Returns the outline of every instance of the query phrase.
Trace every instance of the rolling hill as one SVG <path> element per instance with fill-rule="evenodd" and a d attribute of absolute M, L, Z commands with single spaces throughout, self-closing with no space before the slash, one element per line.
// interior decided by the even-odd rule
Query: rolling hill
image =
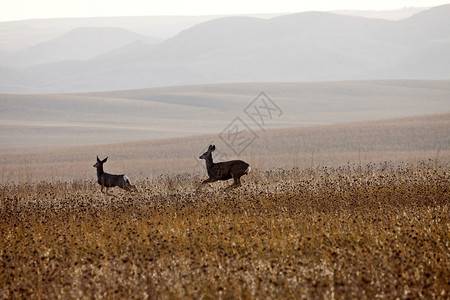
<path fill-rule="evenodd" d="M 109 143 L 173 137 L 182 137 L 209 133 L 217 135 L 222 132 L 238 117 L 253 130 L 260 127 L 244 111 L 248 107 L 251 114 L 254 103 L 261 106 L 262 102 L 253 102 L 262 91 L 282 110 L 281 116 L 268 119 L 264 129 L 298 126 L 307 126 L 348 122 L 354 122 L 446 112 L 450 112 L 450 80 L 381 80 L 379 81 L 356 81 L 301 83 L 253 83 L 202 85 L 92 93 L 23 95 L 0 94 L 0 148 L 90 144 Z M 264 108 L 259 112 L 267 113 Z"/>
<path fill-rule="evenodd" d="M 252 17 L 232 17 L 210 20 L 196 25 L 153 47 L 137 44 L 86 61 L 64 61 L 30 67 L 22 71 L 29 77 L 37 81 L 33 84 L 22 84 L 18 78 L 13 84 L 4 86 L 0 92 L 9 93 L 31 92 L 44 93 L 101 91 L 210 83 L 312 81 L 371 79 L 387 78 L 404 79 L 450 78 L 450 69 L 444 67 L 450 56 L 447 43 L 450 38 L 450 4 L 419 12 L 409 18 L 395 21 L 348 16 L 318 12 L 309 12 L 264 19 Z M 426 61 L 416 60 L 421 57 L 426 57 Z"/>
<path fill-rule="evenodd" d="M 355 16 L 373 18 L 380 19 L 395 20 L 399 20 L 407 18 L 411 16 L 429 8 L 425 7 L 403 7 L 405 8 L 394 10 L 377 10 L 375 11 L 371 10 L 365 11 L 367 10 L 346 10 L 332 11 L 338 14 Z"/>
<path fill-rule="evenodd" d="M 40 43 L 36 45 L 13 54 L 4 57 L 5 60 L 3 65 L 12 66 L 22 68 L 34 65 L 45 64 L 69 60 L 86 60 L 93 59 L 99 55 L 138 41 L 142 41 L 151 44 L 160 43 L 159 39 L 152 38 L 137 34 L 121 28 L 91 27 L 84 27 L 82 28 L 77 28 L 63 35 L 51 40 Z"/>
<path fill-rule="evenodd" d="M 36 19 L 4 22 L 0 22 L 0 49 L 9 53 L 13 53 L 56 38 L 78 28 L 121 28 L 144 36 L 155 37 L 159 39 L 166 39 L 196 24 L 215 18 L 220 16 L 134 16 L 132 17 L 120 16 L 118 17 L 102 17 L 78 18 Z"/>

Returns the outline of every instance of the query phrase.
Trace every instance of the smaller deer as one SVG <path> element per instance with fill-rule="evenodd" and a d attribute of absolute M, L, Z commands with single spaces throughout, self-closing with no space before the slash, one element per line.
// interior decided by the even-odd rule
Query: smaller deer
<path fill-rule="evenodd" d="M 93 165 L 97 170 L 98 183 L 101 185 L 101 191 L 103 194 L 103 188 L 106 187 L 106 194 L 108 194 L 108 188 L 117 186 L 128 191 L 137 191 L 137 188 L 131 184 L 127 176 L 123 174 L 121 175 L 116 175 L 105 173 L 103 169 L 103 164 L 107 161 L 108 157 L 107 156 L 104 160 L 100 160 L 97 155 L 97 162 Z"/>
<path fill-rule="evenodd" d="M 209 178 L 203 181 L 199 187 L 198 190 L 202 188 L 204 184 L 214 182 L 220 180 L 228 180 L 232 178 L 234 179 L 234 183 L 227 188 L 228 189 L 236 187 L 241 186 L 240 177 L 249 173 L 251 169 L 249 164 L 241 160 L 236 160 L 228 161 L 224 162 L 214 163 L 212 157 L 212 153 L 215 149 L 215 145 L 209 145 L 208 150 L 202 155 L 198 158 L 206 160 L 206 166 Z"/>

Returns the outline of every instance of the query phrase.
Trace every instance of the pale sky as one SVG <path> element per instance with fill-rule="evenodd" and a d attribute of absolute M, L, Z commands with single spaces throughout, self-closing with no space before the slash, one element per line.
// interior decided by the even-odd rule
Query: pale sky
<path fill-rule="evenodd" d="M 372 1 L 360 0 L 310 0 L 306 1 L 296 0 L 255 1 L 233 0 L 222 0 L 218 1 L 208 0 L 128 0 L 124 1 L 120 0 L 0 0 L 0 21 L 6 21 L 41 18 L 93 17 L 110 16 L 140 16 L 163 15 L 206 15 L 229 14 L 272 13 L 291 13 L 315 10 L 321 11 L 344 10 L 390 10 L 408 7 L 430 7 L 450 3 L 450 0 L 376 0 Z"/>

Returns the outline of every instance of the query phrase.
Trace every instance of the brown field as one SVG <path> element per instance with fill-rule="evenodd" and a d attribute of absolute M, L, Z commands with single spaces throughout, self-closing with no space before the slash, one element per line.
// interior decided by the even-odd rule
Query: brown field
<path fill-rule="evenodd" d="M 0 299 L 96 298 L 111 299 L 135 298 L 140 299 L 336 299 L 448 299 L 450 290 L 450 228 L 449 224 L 450 184 L 450 113 L 416 117 L 334 125 L 256 131 L 257 137 L 241 156 L 234 156 L 217 135 L 111 144 L 63 147 L 0 148 Z M 206 176 L 204 162 L 197 158 L 209 143 L 215 143 L 218 149 L 213 155 L 217 161 L 239 157 L 252 165 L 251 174 L 243 177 L 243 186 L 228 192 L 223 190 L 229 183 L 216 183 L 198 193 L 193 191 Z M 128 174 L 139 193 L 130 193 L 114 188 L 110 197 L 101 193 L 93 166 L 96 155 L 110 157 L 105 166 L 105 172 Z"/>
<path fill-rule="evenodd" d="M 224 193 L 224 184 L 215 184 L 198 194 L 192 191 L 202 179 L 195 175 L 167 175 L 135 182 L 140 192 L 131 194 L 115 189 L 111 197 L 103 195 L 93 180 L 74 180 L 70 182 L 2 183 L 0 193 L 0 299 L 92 298 L 115 299 L 131 298 L 142 299 L 197 299 L 201 298 L 252 299 L 448 299 L 450 274 L 449 229 L 450 169 L 435 160 L 410 164 L 373 163 L 360 166 L 325 167 L 282 169 L 263 172 L 256 171 L 243 178 L 244 186 Z"/>

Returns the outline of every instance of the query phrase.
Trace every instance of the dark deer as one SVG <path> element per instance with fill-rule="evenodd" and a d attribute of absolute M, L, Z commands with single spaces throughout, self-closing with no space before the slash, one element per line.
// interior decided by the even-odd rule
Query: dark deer
<path fill-rule="evenodd" d="M 127 176 L 123 174 L 121 175 L 116 175 L 105 173 L 103 169 L 103 164 L 107 161 L 108 157 L 107 156 L 104 160 L 100 160 L 97 155 L 97 162 L 93 165 L 97 170 L 98 183 L 101 185 L 101 191 L 103 194 L 103 188 L 106 187 L 106 194 L 108 194 L 108 188 L 117 186 L 128 191 L 137 191 L 137 188 L 131 184 Z"/>
<path fill-rule="evenodd" d="M 206 166 L 209 177 L 208 179 L 204 180 L 198 189 L 201 189 L 204 184 L 211 183 L 220 180 L 228 180 L 232 178 L 234 179 L 233 184 L 226 189 L 237 187 L 241 185 L 240 177 L 249 173 L 251 169 L 249 164 L 241 160 L 236 160 L 228 161 L 224 162 L 214 163 L 212 157 L 212 153 L 215 149 L 215 145 L 210 145 L 205 153 L 198 158 L 206 160 Z"/>

